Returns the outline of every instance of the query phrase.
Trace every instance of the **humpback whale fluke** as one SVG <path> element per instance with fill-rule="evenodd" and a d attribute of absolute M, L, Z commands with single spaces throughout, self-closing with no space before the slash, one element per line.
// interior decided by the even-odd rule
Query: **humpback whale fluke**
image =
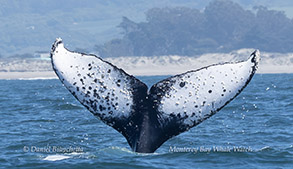
<path fill-rule="evenodd" d="M 260 57 L 259 50 L 253 52 L 248 60 L 240 62 L 216 64 L 170 77 L 155 84 L 148 90 L 147 86 L 135 77 L 128 74 L 124 71 L 94 55 L 84 54 L 70 51 L 66 49 L 60 38 L 55 41 L 52 47 L 51 54 L 52 65 L 55 72 L 65 86 L 75 97 L 84 106 L 95 116 L 102 120 L 106 124 L 113 127 L 125 137 L 133 151 L 147 153 L 152 153 L 170 138 L 188 130 L 210 117 L 221 109 L 237 96 L 249 83 L 256 71 Z"/>

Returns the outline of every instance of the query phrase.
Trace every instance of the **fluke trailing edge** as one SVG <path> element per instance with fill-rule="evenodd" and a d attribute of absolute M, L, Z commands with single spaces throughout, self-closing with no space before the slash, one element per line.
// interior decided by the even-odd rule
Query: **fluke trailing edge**
<path fill-rule="evenodd" d="M 217 112 L 226 105 L 240 93 L 248 84 L 256 71 L 260 56 L 259 51 L 253 52 L 248 60 L 243 62 L 218 64 L 209 66 L 196 70 L 189 71 L 185 73 L 170 77 L 155 84 L 148 90 L 147 86 L 135 77 L 128 74 L 124 71 L 94 55 L 83 54 L 69 51 L 64 46 L 61 39 L 57 39 L 53 45 L 51 53 L 51 59 L 54 71 L 65 86 L 75 97 L 84 106 L 94 115 L 119 132 L 126 138 L 133 151 L 147 153 L 153 152 L 169 139 L 197 125 Z"/>

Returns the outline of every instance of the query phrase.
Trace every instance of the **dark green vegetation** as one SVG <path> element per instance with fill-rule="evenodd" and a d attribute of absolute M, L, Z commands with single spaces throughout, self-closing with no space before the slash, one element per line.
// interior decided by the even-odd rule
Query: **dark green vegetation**
<path fill-rule="evenodd" d="M 102 56 L 107 56 L 114 57 L 122 55 L 127 56 L 180 55 L 184 55 L 191 56 L 208 52 L 228 52 L 232 50 L 243 48 L 257 48 L 262 51 L 271 52 L 293 52 L 293 22 L 282 12 L 268 9 L 261 6 L 252 8 L 254 10 L 246 10 L 238 4 L 231 1 L 212 1 L 203 11 L 193 8 L 184 7 L 166 8 L 155 8 L 151 9 L 146 12 L 146 22 L 135 23 L 125 16 L 119 26 L 123 31 L 124 36 L 120 39 L 115 39 L 101 46 L 96 47 Z"/>

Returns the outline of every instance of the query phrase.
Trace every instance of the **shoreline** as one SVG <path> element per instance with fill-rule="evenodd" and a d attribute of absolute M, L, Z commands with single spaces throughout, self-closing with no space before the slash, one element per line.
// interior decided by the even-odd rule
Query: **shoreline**
<path fill-rule="evenodd" d="M 43 79 L 58 79 L 54 71 L 38 71 L 40 72 L 35 71 L 33 72 L 27 71 L 25 72 L 0 72 L 0 80 L 22 80 Z M 183 73 L 187 71 L 185 71 L 180 69 L 164 69 L 160 68 L 160 70 L 158 69 L 154 69 L 150 68 L 148 69 L 135 69 L 125 70 L 129 75 L 140 76 L 170 76 Z M 256 74 L 293 74 L 293 69 L 292 71 L 288 71 L 289 66 L 287 67 L 264 67 L 259 69 Z"/>
<path fill-rule="evenodd" d="M 107 61 L 120 68 L 130 75 L 137 76 L 158 76 L 177 75 L 188 71 L 195 70 L 206 66 L 220 63 L 233 62 L 244 60 L 255 50 L 252 49 L 241 49 L 227 53 L 207 53 L 196 57 L 178 56 L 177 55 L 148 57 L 144 56 L 127 56 L 112 58 L 103 58 L 103 60 Z M 52 64 L 50 60 L 44 60 L 32 58 L 22 59 L 0 59 L 0 79 L 48 79 L 57 78 L 57 77 L 52 68 Z M 293 53 L 282 54 L 280 53 L 265 53 L 261 53 L 261 60 L 259 64 L 259 68 L 256 73 L 259 74 L 278 74 L 282 73 L 289 74 L 293 73 Z"/>
<path fill-rule="evenodd" d="M 56 79 L 58 78 L 55 73 L 54 71 L 43 71 L 41 72 L 0 72 L 0 80 L 12 80 L 29 79 Z"/>

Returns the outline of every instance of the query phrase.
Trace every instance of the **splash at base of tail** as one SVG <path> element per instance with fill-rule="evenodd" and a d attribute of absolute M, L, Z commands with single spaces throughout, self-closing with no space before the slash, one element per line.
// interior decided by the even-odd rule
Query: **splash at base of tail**
<path fill-rule="evenodd" d="M 120 132 L 127 140 L 133 151 L 145 153 L 152 153 L 166 141 L 171 138 L 194 127 L 220 110 L 232 100 L 245 88 L 252 78 L 256 71 L 260 58 L 259 50 L 254 51 L 247 61 L 231 63 L 216 64 L 170 77 L 155 84 L 149 89 L 144 83 L 108 62 L 103 60 L 97 56 L 74 52 L 67 50 L 59 37 L 52 46 L 51 57 L 52 65 L 55 72 L 65 86 L 79 102 L 87 108 L 92 114 L 100 119 L 105 123 Z"/>

